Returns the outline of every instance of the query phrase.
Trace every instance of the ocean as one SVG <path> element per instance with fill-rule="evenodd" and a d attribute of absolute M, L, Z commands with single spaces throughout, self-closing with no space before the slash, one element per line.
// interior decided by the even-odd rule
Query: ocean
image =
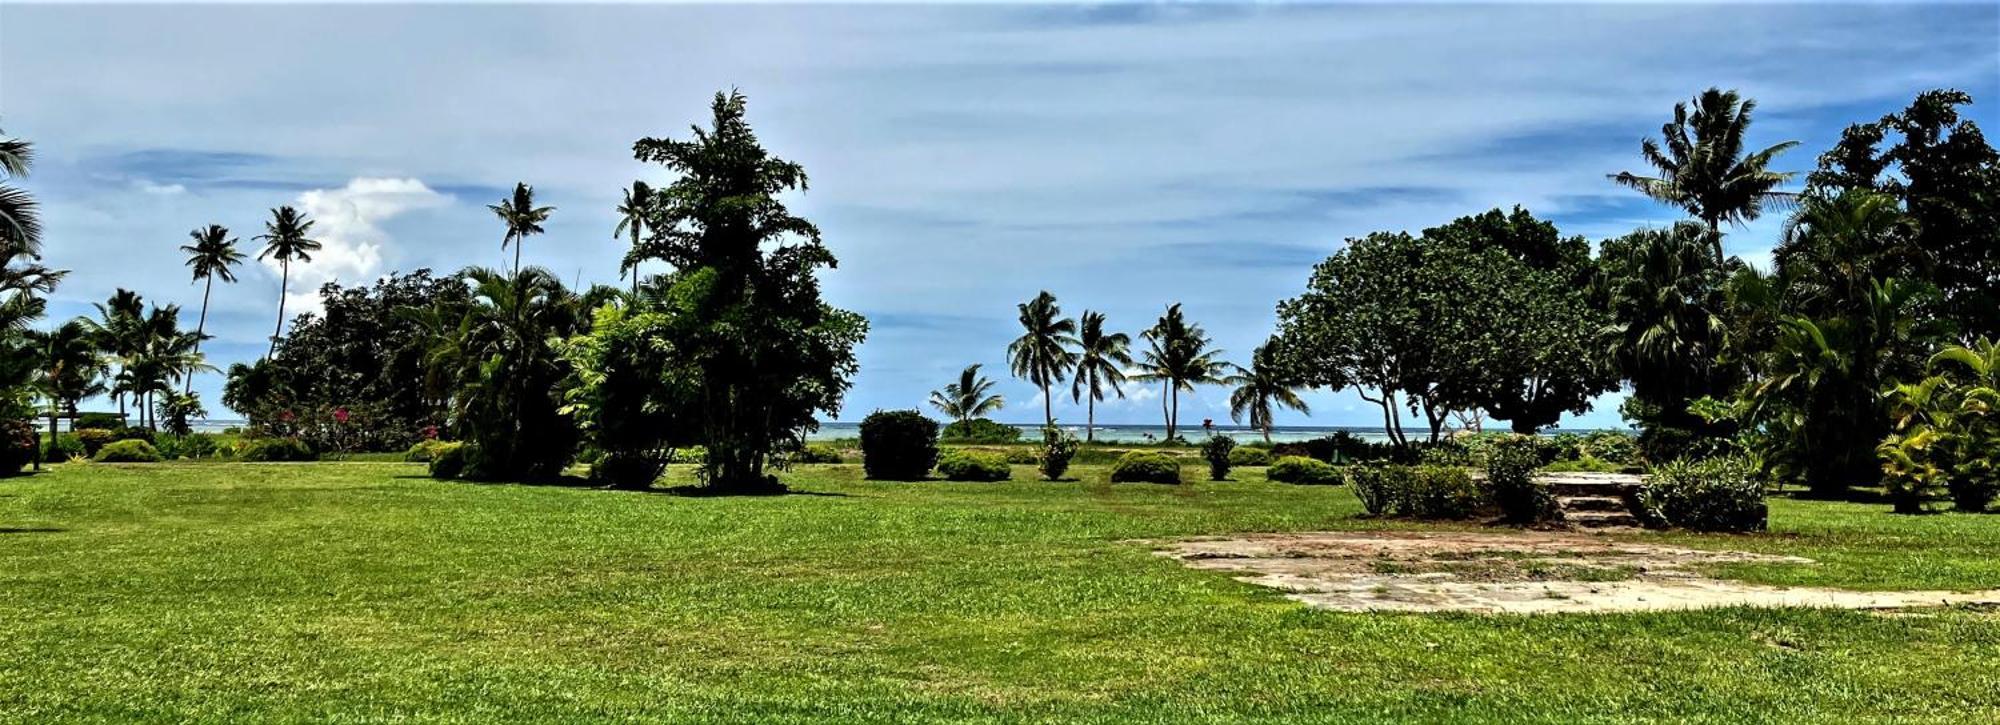
<path fill-rule="evenodd" d="M 1272 442 L 1297 442 L 1325 437 L 1337 432 L 1346 432 L 1371 441 L 1388 441 L 1387 433 L 1380 427 L 1346 426 L 1279 426 L 1271 429 Z M 1165 425 L 1121 424 L 1098 424 L 1096 428 L 1095 440 L 1110 442 L 1137 443 L 1157 441 L 1166 436 Z M 1207 430 L 1197 422 L 1181 426 L 1180 433 L 1189 440 L 1198 440 L 1211 432 L 1232 436 L 1242 443 L 1263 440 L 1260 432 L 1241 425 L 1216 425 Z M 824 441 L 859 438 L 859 422 L 823 422 L 818 430 L 806 437 L 812 441 Z M 246 421 L 239 419 L 204 419 L 190 422 L 197 431 L 218 432 L 228 428 L 244 426 Z M 1032 424 L 1008 424 L 1021 430 L 1024 440 L 1035 440 L 1041 425 Z M 1083 425 L 1061 425 L 1065 429 L 1080 438 L 1085 438 Z M 1588 433 L 1595 429 L 1559 429 L 1545 432 L 1554 433 L 1563 432 Z M 1427 432 L 1420 427 L 1406 428 L 1406 434 L 1420 436 Z"/>

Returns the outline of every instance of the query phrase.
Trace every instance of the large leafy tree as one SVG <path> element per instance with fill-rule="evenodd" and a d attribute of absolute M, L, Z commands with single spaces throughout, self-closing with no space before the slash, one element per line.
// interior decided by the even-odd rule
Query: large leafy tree
<path fill-rule="evenodd" d="M 1662 127 L 1662 140 L 1644 139 L 1641 144 L 1642 157 L 1655 171 L 1651 176 L 1622 172 L 1609 176 L 1614 181 L 1662 202 L 1680 207 L 1708 227 L 1714 255 L 1722 257 L 1720 227 L 1725 222 L 1738 224 L 1758 218 L 1767 207 L 1788 205 L 1794 196 L 1777 188 L 1794 177 L 1794 173 L 1774 171 L 1768 168 L 1776 156 L 1798 145 L 1796 141 L 1787 141 L 1747 153 L 1747 133 L 1756 101 L 1741 98 L 1737 92 L 1710 87 L 1688 103 L 1676 103 L 1673 120 Z"/>
<path fill-rule="evenodd" d="M 300 436 L 320 450 L 402 450 L 434 429 L 445 425 L 453 378 L 423 362 L 436 337 L 457 329 L 471 300 L 466 282 L 457 276 L 437 277 L 425 268 L 410 273 L 385 276 L 371 285 L 345 287 L 330 283 L 319 288 L 320 312 L 299 316 L 267 364 L 232 366 L 222 402 L 264 428 Z"/>
<path fill-rule="evenodd" d="M 193 280 L 204 282 L 204 293 L 196 330 L 196 341 L 194 352 L 199 353 L 199 344 L 205 337 L 205 323 L 214 281 L 219 278 L 226 283 L 234 283 L 236 279 L 232 268 L 242 263 L 245 257 L 236 247 L 237 240 L 231 237 L 227 228 L 212 224 L 189 232 L 193 243 L 179 247 L 188 256 L 187 266 L 191 267 Z M 190 390 L 192 375 L 184 383 L 184 394 Z"/>
<path fill-rule="evenodd" d="M 541 224 L 546 221 L 555 209 L 551 206 L 536 207 L 533 188 L 523 183 L 518 183 L 511 195 L 499 203 L 487 206 L 505 224 L 502 247 L 503 251 L 512 246 L 514 253 L 514 275 L 519 276 L 521 269 L 521 248 L 527 237 L 545 232 Z"/>
<path fill-rule="evenodd" d="M 1249 426 L 1260 431 L 1266 443 L 1270 443 L 1275 410 L 1286 407 L 1310 415 L 1310 406 L 1296 393 L 1301 386 L 1287 377 L 1285 371 L 1274 358 L 1275 349 L 1271 342 L 1254 349 L 1250 367 L 1237 367 L 1235 373 L 1225 378 L 1224 383 L 1235 387 L 1229 399 L 1232 420 L 1243 423 L 1246 417 Z"/>
<path fill-rule="evenodd" d="M 1725 361 L 1728 301 L 1725 286 L 1732 269 L 1711 253 L 1713 231 L 1699 224 L 1685 222 L 1661 229 L 1646 229 L 1605 243 L 1600 256 L 1600 286 L 1608 302 L 1611 321 L 1602 331 L 1602 344 L 1621 377 L 1632 385 L 1632 401 L 1626 410 L 1647 427 L 1662 426 L 1682 430 L 1704 430 L 1709 423 L 1687 409 L 1697 398 L 1728 393 L 1741 378 L 1740 370 Z"/>
<path fill-rule="evenodd" d="M 1564 412 L 1584 413 L 1594 397 L 1617 387 L 1617 377 L 1597 344 L 1598 331 L 1609 322 L 1600 299 L 1594 299 L 1588 283 L 1594 273 L 1590 244 L 1580 236 L 1562 237 L 1555 226 L 1516 206 L 1510 213 L 1495 209 L 1423 231 L 1426 243 L 1448 247 L 1430 256 L 1438 280 L 1458 279 L 1465 287 L 1456 304 L 1438 311 L 1444 317 L 1457 321 L 1458 338 L 1450 343 L 1462 360 L 1475 366 L 1457 371 L 1469 376 L 1465 404 L 1510 422 L 1515 432 L 1528 433 L 1556 423 Z"/>
<path fill-rule="evenodd" d="M 602 305 L 596 310 L 590 332 L 561 342 L 557 348 L 574 369 L 574 381 L 563 394 L 567 404 L 560 411 L 574 416 L 603 456 L 593 464 L 592 476 L 621 488 L 642 489 L 650 486 L 664 470 L 676 447 L 698 443 L 698 429 L 685 402 L 696 398 L 697 377 L 685 366 L 688 356 L 678 349 L 674 335 L 677 317 L 691 312 L 682 299 L 654 300 L 639 306 Z"/>
<path fill-rule="evenodd" d="M 1009 344 L 1007 352 L 1012 374 L 1027 380 L 1041 389 L 1045 412 L 1045 425 L 1053 426 L 1051 386 L 1064 381 L 1077 363 L 1078 355 L 1074 350 L 1077 345 L 1075 320 L 1061 317 L 1060 307 L 1052 294 L 1045 290 L 1031 300 L 1018 305 L 1018 320 L 1024 333 Z"/>
<path fill-rule="evenodd" d="M 1001 409 L 1004 405 L 1004 398 L 991 392 L 997 383 L 979 374 L 981 364 L 973 364 L 962 370 L 957 381 L 946 385 L 941 389 L 932 392 L 929 401 L 932 406 L 956 422 L 965 423 Z"/>
<path fill-rule="evenodd" d="M 672 316 L 676 376 L 686 377 L 688 397 L 680 403 L 699 423 L 698 437 L 707 450 L 702 475 L 710 487 L 729 492 L 770 490 L 782 487 L 764 471 L 771 458 L 802 446 L 804 434 L 817 427 L 816 413 L 835 413 L 857 367 L 853 350 L 866 335 L 867 321 L 858 314 L 833 308 L 822 300 L 816 271 L 837 264 L 815 225 L 791 213 L 779 197 L 783 192 L 806 189 L 807 177 L 801 165 L 772 156 L 761 145 L 745 118 L 746 100 L 740 93 L 716 94 L 709 128 L 694 127 L 690 140 L 643 138 L 633 145 L 637 160 L 662 164 L 679 177 L 655 193 L 647 215 L 648 229 L 634 260 L 665 262 L 675 270 L 664 281 L 683 312 Z"/>
<path fill-rule="evenodd" d="M 1898 231 L 1893 249 L 1883 250 L 1896 263 L 1914 268 L 1895 271 L 1909 279 L 1927 281 L 1940 289 L 1945 316 L 1959 325 L 1961 339 L 2000 336 L 2000 153 L 1985 139 L 1980 128 L 1959 110 L 1973 101 L 1968 94 L 1954 89 L 1923 92 L 1904 110 L 1847 129 L 1836 147 L 1820 156 L 1818 168 L 1808 176 L 1808 194 L 1832 198 L 1848 191 L 1874 192 L 1892 198 L 1904 216 L 1906 227 Z"/>
<path fill-rule="evenodd" d="M 276 327 L 270 341 L 267 357 L 275 352 L 283 333 L 285 302 L 289 284 L 289 268 L 292 261 L 310 262 L 312 253 L 322 249 L 322 243 L 309 237 L 314 222 L 291 206 L 284 206 L 272 210 L 272 219 L 265 223 L 266 233 L 255 238 L 266 242 L 257 259 L 276 259 L 281 265 L 281 285 Z"/>
<path fill-rule="evenodd" d="M 1212 340 L 1201 326 L 1188 322 L 1179 303 L 1174 303 L 1141 337 L 1147 346 L 1142 350 L 1134 380 L 1161 383 L 1163 415 L 1169 442 L 1178 438 L 1179 395 L 1182 391 L 1193 392 L 1201 385 L 1222 383 L 1230 368 L 1229 364 L 1220 358 L 1224 351 L 1212 347 Z"/>
<path fill-rule="evenodd" d="M 1122 386 L 1126 379 L 1125 370 L 1134 363 L 1130 353 L 1130 336 L 1124 333 L 1107 333 L 1104 328 L 1106 318 L 1103 313 L 1087 310 L 1081 315 L 1077 338 L 1077 360 L 1072 387 L 1073 401 L 1085 402 L 1087 408 L 1086 441 L 1094 441 L 1094 404 L 1105 399 L 1107 386 L 1115 396 L 1124 397 Z"/>

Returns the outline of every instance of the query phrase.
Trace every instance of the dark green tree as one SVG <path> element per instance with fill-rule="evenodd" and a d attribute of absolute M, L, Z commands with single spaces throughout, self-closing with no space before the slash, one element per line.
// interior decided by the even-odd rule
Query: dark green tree
<path fill-rule="evenodd" d="M 835 413 L 857 367 L 853 350 L 867 334 L 866 319 L 822 302 L 816 271 L 837 264 L 813 223 L 790 213 L 778 195 L 807 187 L 803 167 L 768 154 L 745 119 L 746 100 L 740 93 L 716 94 L 710 128 L 695 127 L 690 140 L 645 138 L 633 145 L 637 160 L 661 164 L 679 177 L 655 194 L 647 232 L 635 260 L 660 260 L 674 269 L 665 281 L 686 313 L 672 316 L 677 366 L 691 382 L 684 410 L 699 422 L 698 437 L 707 451 L 701 474 L 710 487 L 727 492 L 769 491 L 783 487 L 764 470 L 773 457 L 801 447 L 806 433 L 817 428 L 816 413 Z"/>

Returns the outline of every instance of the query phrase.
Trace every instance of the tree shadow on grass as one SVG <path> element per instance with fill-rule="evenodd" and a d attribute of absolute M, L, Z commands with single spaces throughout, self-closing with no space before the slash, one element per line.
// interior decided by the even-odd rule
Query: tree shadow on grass
<path fill-rule="evenodd" d="M 745 490 L 724 489 L 695 485 L 681 485 L 676 486 L 641 489 L 606 489 L 692 498 L 748 498 L 793 496 L 851 498 L 855 496 L 839 492 L 807 491 L 786 487 L 749 489 Z"/>
<path fill-rule="evenodd" d="M 0 535 L 11 534 L 42 533 L 58 533 L 66 531 L 67 529 L 47 527 L 0 527 Z"/>

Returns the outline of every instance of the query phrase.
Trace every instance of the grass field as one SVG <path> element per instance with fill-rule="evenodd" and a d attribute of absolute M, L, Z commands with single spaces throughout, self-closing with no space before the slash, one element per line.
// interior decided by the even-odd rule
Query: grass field
<path fill-rule="evenodd" d="M 46 474 L 0 482 L 0 719 L 22 722 L 61 720 L 527 720 L 668 719 L 690 721 L 1509 721 L 1994 721 L 2000 718 L 2000 614 L 1968 608 L 1895 613 L 1734 609 L 1668 614 L 1523 617 L 1349 614 L 1309 610 L 1269 592 L 1157 557 L 1131 539 L 1220 533 L 1398 526 L 1354 517 L 1359 505 L 1344 488 L 1269 485 L 1252 469 L 1239 482 L 1170 486 L 1104 483 L 1104 468 L 1081 467 L 1081 483 L 1036 483 L 1025 466 L 1011 484 L 862 483 L 856 465 L 802 467 L 786 476 L 802 496 L 711 498 L 556 487 L 433 482 L 418 464 L 353 463 L 63 465 Z M 1822 564 L 1741 567 L 1727 574 L 1763 582 L 1873 588 L 1975 589 L 2000 585 L 2000 516 L 1893 517 L 1885 506 L 1775 500 L 1769 536 L 1666 537 L 1700 546 L 1802 554 Z"/>

